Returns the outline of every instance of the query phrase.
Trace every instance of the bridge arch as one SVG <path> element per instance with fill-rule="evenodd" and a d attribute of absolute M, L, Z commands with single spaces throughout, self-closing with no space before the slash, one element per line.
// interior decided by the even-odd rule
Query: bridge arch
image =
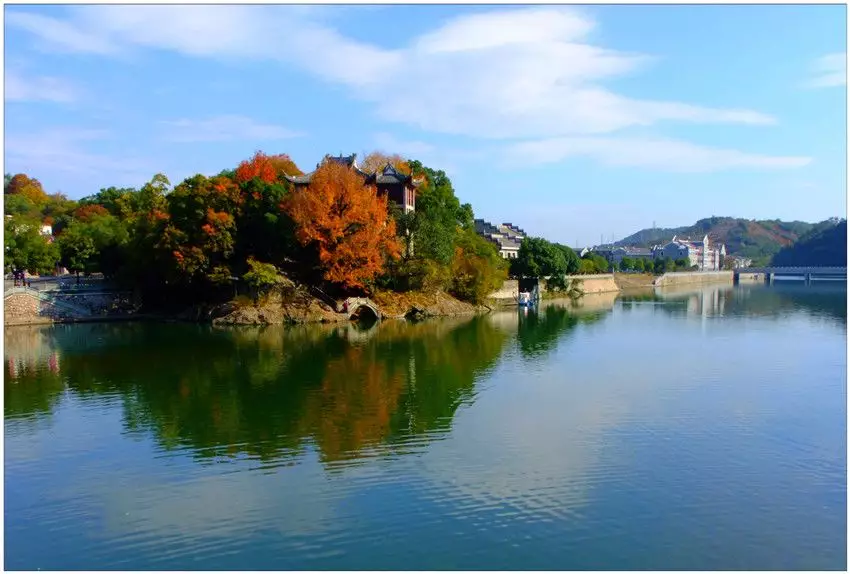
<path fill-rule="evenodd" d="M 350 298 L 345 301 L 345 306 L 346 312 L 351 320 L 379 321 L 382 317 L 380 310 L 375 303 L 368 299 L 364 298 Z"/>

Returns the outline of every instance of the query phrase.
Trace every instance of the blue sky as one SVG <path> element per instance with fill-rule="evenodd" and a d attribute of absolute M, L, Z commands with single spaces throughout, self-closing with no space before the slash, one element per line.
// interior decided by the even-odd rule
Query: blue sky
<path fill-rule="evenodd" d="M 572 245 L 621 238 L 643 227 L 686 225 L 712 215 L 817 221 L 846 212 L 846 6 L 831 6 L 256 6 L 5 6 L 5 171 L 38 177 L 49 192 L 61 191 L 76 199 L 109 186 L 139 186 L 161 171 L 175 184 L 194 173 L 215 174 L 258 151 L 289 154 L 303 170 L 311 170 L 325 153 L 383 151 L 412 157 L 449 174 L 462 201 L 471 203 L 478 218 L 516 223 L 530 233 Z"/>

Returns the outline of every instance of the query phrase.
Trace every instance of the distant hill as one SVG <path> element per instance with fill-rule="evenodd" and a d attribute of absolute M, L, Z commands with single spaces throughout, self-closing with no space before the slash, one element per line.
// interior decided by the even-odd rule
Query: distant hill
<path fill-rule="evenodd" d="M 694 225 L 675 228 L 652 228 L 644 229 L 615 243 L 619 245 L 647 247 L 669 241 L 674 235 L 696 239 L 700 239 L 707 234 L 711 241 L 726 244 L 727 253 L 752 259 L 754 265 L 767 264 L 772 256 L 779 252 L 782 248 L 791 245 L 818 225 L 801 221 L 785 222 L 778 220 L 751 220 L 729 217 L 711 217 L 697 221 Z"/>
<path fill-rule="evenodd" d="M 846 266 L 847 260 L 847 220 L 828 220 L 817 224 L 814 228 L 804 235 L 794 244 L 783 248 L 773 256 L 772 264 L 778 266 L 800 266 L 804 265 L 821 266 Z"/>

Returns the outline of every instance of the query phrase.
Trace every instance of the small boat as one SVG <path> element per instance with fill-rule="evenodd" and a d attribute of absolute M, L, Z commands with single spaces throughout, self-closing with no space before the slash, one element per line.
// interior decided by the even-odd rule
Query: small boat
<path fill-rule="evenodd" d="M 518 305 L 522 307 L 530 307 L 535 305 L 537 301 L 533 294 L 529 292 L 520 292 L 517 301 Z"/>

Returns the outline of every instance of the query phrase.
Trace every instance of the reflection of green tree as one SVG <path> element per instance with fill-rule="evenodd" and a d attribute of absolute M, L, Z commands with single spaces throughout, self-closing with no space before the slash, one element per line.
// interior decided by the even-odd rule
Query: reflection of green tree
<path fill-rule="evenodd" d="M 58 402 L 63 389 L 62 380 L 58 372 L 53 372 L 42 363 L 18 363 L 15 368 L 14 375 L 7 361 L 5 368 L 4 397 L 4 413 L 7 418 L 26 418 L 50 414 Z"/>
<path fill-rule="evenodd" d="M 4 413 L 7 418 L 36 417 L 51 413 L 64 389 L 63 383 L 58 370 L 60 359 L 54 348 L 49 344 L 51 336 L 51 328 L 43 326 L 33 327 L 21 326 L 5 330 L 4 336 L 5 352 L 4 397 Z"/>
<path fill-rule="evenodd" d="M 270 461 L 302 451 L 306 438 L 317 446 L 325 462 L 358 457 L 364 448 L 391 443 L 405 443 L 425 433 L 446 431 L 457 406 L 473 395 L 474 376 L 497 361 L 506 337 L 483 320 L 476 319 L 462 323 L 441 321 L 417 323 L 385 322 L 363 337 L 352 332 L 350 325 L 219 329 L 182 324 L 162 325 L 80 325 L 63 331 L 57 339 L 63 351 L 62 375 L 72 392 L 82 398 L 120 395 L 123 404 L 125 425 L 128 432 L 153 433 L 164 449 L 187 449 L 202 458 L 246 454 Z M 22 401 L 22 390 L 7 386 L 7 405 Z M 29 398 L 20 411 L 33 410 Z"/>
<path fill-rule="evenodd" d="M 608 312 L 601 312 L 578 315 L 571 312 L 567 307 L 556 305 L 549 305 L 538 311 L 531 311 L 527 313 L 520 311 L 519 325 L 517 334 L 521 354 L 527 358 L 537 357 L 554 349 L 557 342 L 565 333 L 573 329 L 580 323 L 593 323 L 603 318 Z"/>

